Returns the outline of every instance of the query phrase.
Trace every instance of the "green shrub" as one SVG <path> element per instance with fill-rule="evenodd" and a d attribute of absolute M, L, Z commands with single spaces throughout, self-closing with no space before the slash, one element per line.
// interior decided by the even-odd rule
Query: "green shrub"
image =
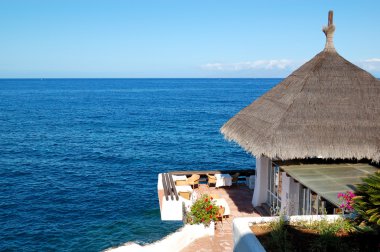
<path fill-rule="evenodd" d="M 380 224 L 380 172 L 374 173 L 376 174 L 371 175 L 364 179 L 362 184 L 358 185 L 355 193 L 356 197 L 353 198 L 354 202 L 353 206 L 358 214 L 358 218 L 365 221 L 370 224 L 379 228 Z"/>
<path fill-rule="evenodd" d="M 287 227 L 288 229 L 288 223 L 285 219 L 284 216 L 280 216 L 278 220 L 271 223 L 270 226 L 272 230 L 270 233 L 271 238 L 271 242 L 270 246 L 276 251 L 286 252 L 287 251 L 293 251 L 292 245 L 290 240 L 289 240 Z"/>
<path fill-rule="evenodd" d="M 345 252 L 350 251 L 354 252 L 359 251 L 377 251 L 380 246 L 379 241 L 379 236 L 374 232 L 357 232 L 352 221 L 348 219 L 340 218 L 331 222 L 326 219 L 323 219 L 319 221 L 301 221 L 293 222 L 290 224 L 283 218 L 278 218 L 280 219 L 269 224 L 269 233 L 265 233 L 257 236 L 267 251 L 279 251 L 283 252 L 292 251 L 329 252 L 331 251 L 338 252 Z"/>
<path fill-rule="evenodd" d="M 326 220 L 322 220 L 318 222 L 318 226 L 317 231 L 318 229 L 319 236 L 315 243 L 314 244 L 315 251 L 347 251 L 349 248 L 341 240 L 337 235 L 338 232 L 344 228 L 344 220 L 337 220 L 333 222 L 329 222 Z"/>

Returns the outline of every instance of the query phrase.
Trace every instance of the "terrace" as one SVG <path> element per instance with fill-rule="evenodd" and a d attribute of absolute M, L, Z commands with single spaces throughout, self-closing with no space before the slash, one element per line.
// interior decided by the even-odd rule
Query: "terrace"
<path fill-rule="evenodd" d="M 179 221 L 183 219 L 183 211 L 182 204 L 191 204 L 191 201 L 203 194 L 212 195 L 214 199 L 224 201 L 228 208 L 228 213 L 226 210 L 226 215 L 222 222 L 216 223 L 215 235 L 198 239 L 181 251 L 232 251 L 233 247 L 233 241 L 232 222 L 235 217 L 256 217 L 260 216 L 259 211 L 252 206 L 252 200 L 255 170 L 231 170 L 229 171 L 188 171 L 172 172 L 159 175 L 158 192 L 162 220 L 175 220 Z M 228 174 L 233 175 L 239 173 L 238 179 L 231 185 L 217 187 L 218 183 L 208 186 L 207 174 Z M 198 174 L 200 177 L 198 184 L 193 188 L 189 185 L 186 190 L 189 190 L 189 194 L 185 194 L 180 191 L 185 189 L 183 185 L 175 185 L 182 183 L 177 181 L 185 178 L 180 176 L 190 177 L 194 174 Z M 229 184 L 228 178 L 225 183 Z"/>

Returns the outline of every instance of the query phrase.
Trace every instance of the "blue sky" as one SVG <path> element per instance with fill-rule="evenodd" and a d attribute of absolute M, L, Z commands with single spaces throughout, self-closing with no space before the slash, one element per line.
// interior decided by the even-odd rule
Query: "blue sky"
<path fill-rule="evenodd" d="M 345 58 L 380 77 L 380 1 L 333 0 L 268 0 L 262 1 L 246 0 L 149 0 L 105 0 L 101 1 L 91 0 L 1 0 L 0 5 L 0 78 L 23 78 L 34 77 L 38 78 L 61 77 L 67 78 L 98 77 L 130 78 L 145 77 L 285 77 L 324 48 L 325 37 L 321 30 L 323 25 L 327 25 L 327 14 L 330 9 L 334 10 L 334 22 L 336 29 L 334 42 L 338 52 Z"/>

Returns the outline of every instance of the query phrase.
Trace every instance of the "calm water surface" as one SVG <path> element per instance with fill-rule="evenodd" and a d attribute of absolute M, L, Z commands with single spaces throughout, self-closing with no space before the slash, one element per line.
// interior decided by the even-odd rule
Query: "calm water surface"
<path fill-rule="evenodd" d="M 0 251 L 98 251 L 130 241 L 145 243 L 157 240 L 179 228 L 182 223 L 160 222 L 156 183 L 158 173 L 173 170 L 226 169 L 255 168 L 254 159 L 235 144 L 225 141 L 219 131 L 220 127 L 231 117 L 280 81 L 279 79 L 87 79 L 9 80 L 1 79 L 0 87 Z"/>

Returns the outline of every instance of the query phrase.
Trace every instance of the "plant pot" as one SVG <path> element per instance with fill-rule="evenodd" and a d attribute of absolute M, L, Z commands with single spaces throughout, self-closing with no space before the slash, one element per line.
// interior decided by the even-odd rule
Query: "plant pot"
<path fill-rule="evenodd" d="M 252 232 L 248 224 L 255 223 L 266 223 L 276 221 L 281 217 L 247 217 L 235 218 L 233 221 L 234 250 L 235 251 L 260 252 L 265 252 L 265 249 L 257 238 Z M 290 222 L 295 221 L 319 221 L 324 219 L 330 221 L 335 220 L 342 217 L 339 215 L 304 215 L 302 216 L 286 216 L 285 219 Z"/>
<path fill-rule="evenodd" d="M 203 234 L 205 236 L 214 236 L 215 232 L 215 222 L 212 221 L 208 227 L 204 226 L 204 224 L 197 224 L 191 225 L 195 233 L 196 232 L 200 234 L 200 235 Z"/>

